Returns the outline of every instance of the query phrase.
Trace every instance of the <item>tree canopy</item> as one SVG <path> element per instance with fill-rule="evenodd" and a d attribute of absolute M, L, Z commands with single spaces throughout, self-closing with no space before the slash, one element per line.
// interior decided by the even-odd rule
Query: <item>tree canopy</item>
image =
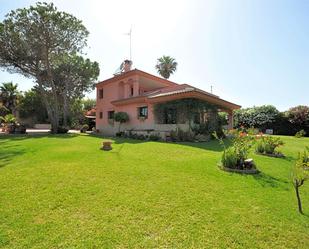
<path fill-rule="evenodd" d="M 176 71 L 178 63 L 175 60 L 175 59 L 169 56 L 163 56 L 157 59 L 157 63 L 155 67 L 160 75 L 166 79 L 168 79 L 172 73 L 173 74 Z"/>
<path fill-rule="evenodd" d="M 99 66 L 97 62 L 92 62 L 88 59 L 85 59 L 81 56 L 76 55 L 67 56 L 64 58 L 62 63 L 57 66 L 54 71 L 55 79 L 55 83 L 57 87 L 59 93 L 61 93 L 60 104 L 63 110 L 63 123 L 66 127 L 71 111 L 70 106 L 74 104 L 75 100 L 84 98 L 84 92 L 88 92 L 94 88 L 94 83 L 97 78 L 99 74 Z"/>
<path fill-rule="evenodd" d="M 253 127 L 258 128 L 264 129 L 266 128 L 270 128 L 272 127 L 267 127 L 275 122 L 279 114 L 279 112 L 274 106 L 270 105 L 264 105 L 262 106 L 249 108 L 241 109 L 234 111 L 234 124 L 236 127 L 243 126 L 247 128 Z"/>
<path fill-rule="evenodd" d="M 7 14 L 5 19 L 0 25 L 0 66 L 13 73 L 19 73 L 35 80 L 41 97 L 44 102 L 50 120 L 52 125 L 52 132 L 57 132 L 58 127 L 61 119 L 61 112 L 63 96 L 69 93 L 74 96 L 82 96 L 81 92 L 89 90 L 89 86 L 94 79 L 98 76 L 98 64 L 89 60 L 85 60 L 77 54 L 82 52 L 87 43 L 87 37 L 89 33 L 80 20 L 70 14 L 60 11 L 51 3 L 38 3 L 34 6 L 18 9 Z M 74 79 L 69 85 L 64 81 L 59 82 L 59 78 L 63 79 L 65 73 L 67 73 L 66 78 Z M 61 87 L 61 83 L 67 87 Z M 67 67 L 71 69 L 66 71 Z"/>
<path fill-rule="evenodd" d="M 309 107 L 300 105 L 300 106 L 293 107 L 289 109 L 286 113 L 286 114 L 288 118 L 291 123 L 300 126 L 309 125 Z"/>

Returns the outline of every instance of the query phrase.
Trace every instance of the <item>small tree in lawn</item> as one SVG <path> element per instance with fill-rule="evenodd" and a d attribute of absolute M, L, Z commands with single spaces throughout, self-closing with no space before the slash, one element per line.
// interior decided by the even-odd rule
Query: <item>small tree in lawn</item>
<path fill-rule="evenodd" d="M 119 122 L 119 133 L 120 131 L 121 124 L 126 122 L 129 121 L 129 117 L 127 113 L 125 112 L 118 112 L 114 114 L 114 120 L 117 122 Z"/>
<path fill-rule="evenodd" d="M 292 170 L 292 176 L 293 186 L 294 186 L 297 199 L 298 203 L 298 209 L 301 214 L 303 214 L 301 200 L 299 192 L 299 188 L 303 185 L 305 181 L 309 179 L 309 147 L 306 147 L 306 149 L 304 152 L 300 153 L 299 154 L 298 158 Z"/>

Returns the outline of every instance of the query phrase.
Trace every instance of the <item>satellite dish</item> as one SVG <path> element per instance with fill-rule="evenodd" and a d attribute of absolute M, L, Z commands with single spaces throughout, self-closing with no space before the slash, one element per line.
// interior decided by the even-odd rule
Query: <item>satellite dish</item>
<path fill-rule="evenodd" d="M 114 76 L 121 74 L 125 72 L 127 72 L 131 70 L 132 64 L 133 64 L 131 60 L 124 60 L 124 63 L 123 61 L 119 67 L 118 67 L 114 73 Z"/>

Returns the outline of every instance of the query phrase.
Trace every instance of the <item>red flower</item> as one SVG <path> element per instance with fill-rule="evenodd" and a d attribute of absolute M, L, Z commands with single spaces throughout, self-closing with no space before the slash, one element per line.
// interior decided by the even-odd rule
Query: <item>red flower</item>
<path fill-rule="evenodd" d="M 241 137 L 245 137 L 247 135 L 246 132 L 240 132 L 239 136 Z"/>

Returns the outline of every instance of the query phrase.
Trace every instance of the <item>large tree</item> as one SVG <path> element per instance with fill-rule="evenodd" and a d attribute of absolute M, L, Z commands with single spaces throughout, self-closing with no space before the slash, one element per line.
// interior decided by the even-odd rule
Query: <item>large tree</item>
<path fill-rule="evenodd" d="M 99 66 L 97 62 L 92 62 L 88 59 L 85 59 L 81 56 L 75 55 L 70 56 L 66 56 L 63 60 L 62 64 L 58 65 L 54 72 L 55 78 L 55 83 L 61 96 L 60 96 L 60 103 L 62 107 L 63 111 L 63 125 L 67 126 L 69 118 L 71 114 L 71 110 L 70 106 L 74 104 L 76 99 L 81 99 L 84 97 L 84 93 L 94 88 L 94 84 L 99 74 Z"/>
<path fill-rule="evenodd" d="M 16 115 L 16 111 L 18 102 L 18 99 L 20 95 L 20 93 L 18 90 L 18 85 L 11 82 L 7 82 L 9 83 L 2 83 L 2 85 L 0 87 L 0 102 L 1 102 L 3 107 L 10 113 L 14 115 Z"/>
<path fill-rule="evenodd" d="M 35 79 L 37 85 L 41 96 L 46 108 L 52 127 L 52 132 L 57 132 L 60 118 L 60 96 L 59 89 L 55 75 L 58 67 L 64 63 L 63 59 L 81 52 L 86 45 L 88 32 L 80 20 L 69 14 L 58 10 L 52 3 L 39 3 L 34 6 L 27 8 L 18 9 L 7 14 L 5 20 L 0 25 L 0 66 L 13 73 L 19 73 L 27 77 Z"/>
<path fill-rule="evenodd" d="M 157 59 L 157 63 L 155 67 L 160 75 L 166 79 L 168 79 L 172 73 L 173 74 L 176 70 L 178 65 L 174 58 L 173 58 L 169 56 L 162 56 L 162 57 Z"/>
<path fill-rule="evenodd" d="M 288 118 L 291 123 L 296 125 L 300 127 L 304 126 L 309 125 L 309 106 L 304 106 L 300 105 L 300 106 L 293 107 L 289 109 L 286 113 L 286 114 Z"/>

